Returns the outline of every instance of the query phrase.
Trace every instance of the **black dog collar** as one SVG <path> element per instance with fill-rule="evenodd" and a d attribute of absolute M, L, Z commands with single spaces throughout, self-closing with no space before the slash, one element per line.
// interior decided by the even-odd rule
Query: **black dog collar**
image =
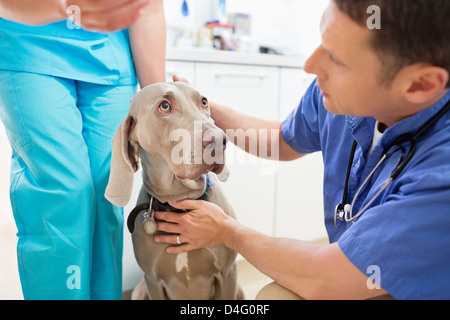
<path fill-rule="evenodd" d="M 143 211 L 148 211 L 146 212 L 155 211 L 168 211 L 178 213 L 184 213 L 189 211 L 187 210 L 182 210 L 175 208 L 171 206 L 167 203 L 163 203 L 151 195 L 149 193 L 150 201 L 136 206 L 130 213 L 127 220 L 127 226 L 130 233 L 134 232 L 134 226 L 136 217 Z M 211 186 L 210 183 L 209 177 L 207 174 L 206 183 L 206 187 L 205 191 L 201 197 L 196 200 L 206 200 L 208 199 Z M 152 204 L 152 208 L 150 208 L 150 204 Z"/>

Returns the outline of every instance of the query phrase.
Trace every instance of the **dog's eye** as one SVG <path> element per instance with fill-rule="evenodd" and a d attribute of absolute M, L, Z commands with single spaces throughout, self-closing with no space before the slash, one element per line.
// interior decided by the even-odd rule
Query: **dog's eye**
<path fill-rule="evenodd" d="M 160 104 L 159 109 L 160 111 L 166 113 L 170 111 L 171 109 L 171 105 L 167 102 L 165 101 Z"/>
<path fill-rule="evenodd" d="M 208 106 L 208 100 L 205 98 L 204 97 L 201 101 L 202 105 L 202 107 L 207 108 Z"/>

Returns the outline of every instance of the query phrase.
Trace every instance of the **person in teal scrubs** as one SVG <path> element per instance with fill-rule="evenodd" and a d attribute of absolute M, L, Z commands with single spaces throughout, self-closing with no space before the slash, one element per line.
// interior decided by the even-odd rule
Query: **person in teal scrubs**
<path fill-rule="evenodd" d="M 122 245 L 123 209 L 114 206 L 103 197 L 109 177 L 112 139 L 122 119 L 127 115 L 129 102 L 138 88 L 157 82 L 165 82 L 165 20 L 162 0 L 112 0 L 107 3 L 93 0 L 68 1 L 50 0 L 32 2 L 20 0 L 2 0 L 0 4 L 0 117 L 5 127 L 12 149 L 10 198 L 18 233 L 17 253 L 20 277 L 24 299 L 122 299 Z"/>

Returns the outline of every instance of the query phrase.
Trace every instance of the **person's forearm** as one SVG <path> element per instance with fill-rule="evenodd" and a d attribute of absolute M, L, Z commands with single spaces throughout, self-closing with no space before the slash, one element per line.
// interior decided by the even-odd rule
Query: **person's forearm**
<path fill-rule="evenodd" d="M 228 247 L 235 250 L 239 253 L 260 271 L 267 275 L 281 285 L 305 299 L 366 299 L 387 294 L 384 289 L 370 290 L 367 285 L 367 276 L 356 268 L 347 258 L 340 249 L 337 243 L 326 245 L 318 245 L 313 243 L 292 239 L 270 237 L 243 226 L 233 219 L 227 219 L 223 232 L 224 244 Z"/>
<path fill-rule="evenodd" d="M 164 15 L 163 0 L 153 0 L 146 8 L 141 18 L 130 26 L 129 30 L 132 54 L 137 74 L 141 88 L 151 84 L 166 81 L 165 76 L 166 40 L 166 27 Z"/>
<path fill-rule="evenodd" d="M 281 122 L 277 121 L 269 121 L 253 117 L 239 113 L 229 108 L 210 102 L 211 110 L 211 115 L 218 127 L 225 131 L 231 142 L 247 152 L 255 156 L 272 160 L 289 161 L 297 159 L 304 156 L 296 152 L 285 142 L 281 134 Z"/>
<path fill-rule="evenodd" d="M 269 121 L 253 117 L 239 113 L 229 108 L 214 103 L 210 103 L 211 109 L 211 115 L 214 120 L 216 125 L 226 133 L 231 142 L 240 148 L 249 153 L 256 156 L 273 160 L 278 160 L 280 140 L 279 142 L 281 122 L 275 121 Z"/>
<path fill-rule="evenodd" d="M 67 18 L 67 14 L 64 10 L 60 0 L 38 0 L 40 1 L 32 0 L 0 0 L 0 17 L 4 18 L 4 19 L 30 25 L 41 25 L 63 20 Z"/>
<path fill-rule="evenodd" d="M 260 271 L 268 276 L 281 285 L 306 299 L 316 298 L 320 285 L 320 269 L 325 266 L 320 266 L 318 258 L 319 246 L 311 243 L 295 240 L 270 237 L 248 228 L 240 224 L 232 222 L 228 230 L 230 232 L 226 239 L 225 245 L 230 248 L 235 250 L 240 254 Z"/>

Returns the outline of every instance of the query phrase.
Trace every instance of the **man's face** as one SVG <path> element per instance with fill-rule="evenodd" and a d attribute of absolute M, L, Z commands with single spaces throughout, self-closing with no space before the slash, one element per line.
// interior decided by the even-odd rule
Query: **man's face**
<path fill-rule="evenodd" d="M 359 25 L 337 8 L 332 0 L 330 4 L 324 13 L 321 23 L 322 43 L 307 61 L 305 65 L 305 72 L 316 74 L 318 79 L 318 85 L 322 91 L 324 106 L 330 112 L 335 114 L 365 117 L 371 116 L 389 125 L 401 120 L 405 115 L 401 114 L 402 111 L 398 108 L 402 103 L 401 84 L 397 78 L 389 88 L 381 83 L 381 62 L 379 58 L 370 46 L 370 33 L 375 31 Z"/>

